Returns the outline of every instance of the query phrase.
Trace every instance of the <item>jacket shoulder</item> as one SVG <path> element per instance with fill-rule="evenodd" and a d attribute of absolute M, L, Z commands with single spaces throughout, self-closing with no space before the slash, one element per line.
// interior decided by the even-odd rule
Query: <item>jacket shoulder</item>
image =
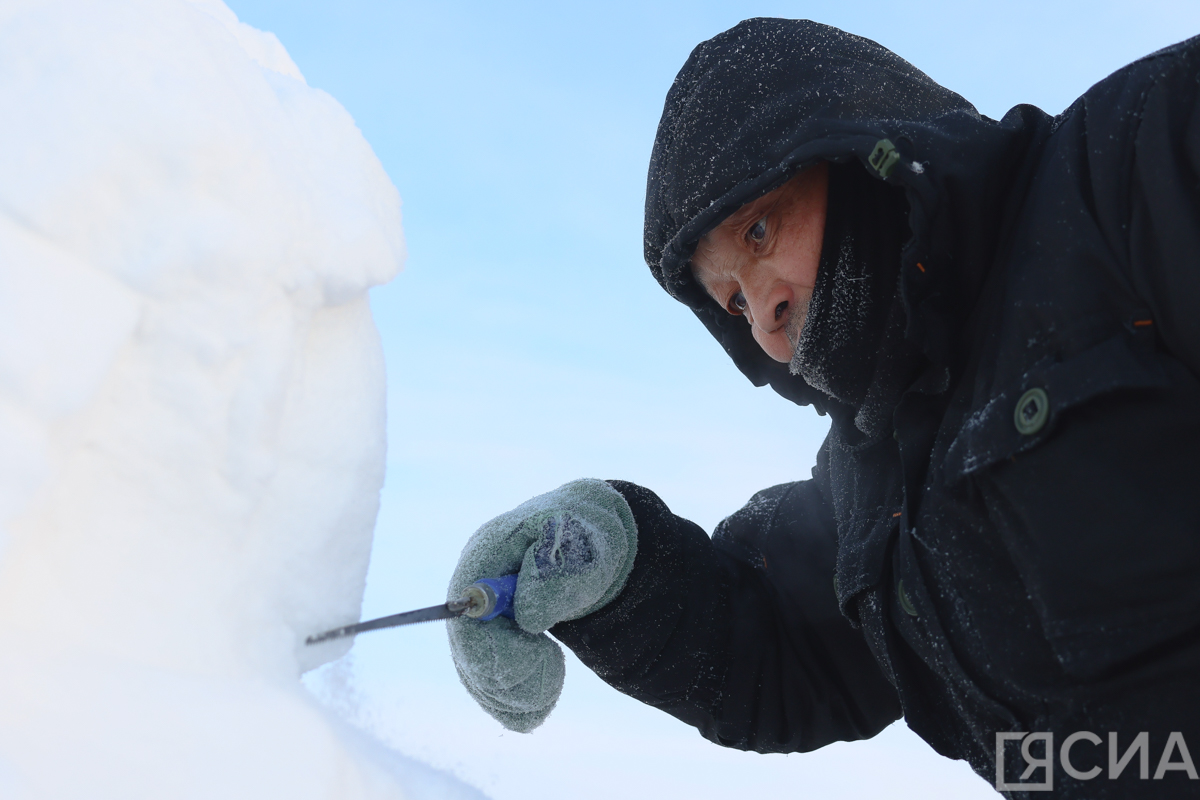
<path fill-rule="evenodd" d="M 1165 77 L 1181 72 L 1196 75 L 1200 72 L 1200 35 L 1146 55 L 1113 72 L 1089 88 L 1068 107 L 1051 120 L 1049 132 L 1051 140 L 1089 134 L 1097 154 L 1113 151 L 1112 144 L 1131 140 L 1139 126 L 1142 110 L 1154 89 Z"/>

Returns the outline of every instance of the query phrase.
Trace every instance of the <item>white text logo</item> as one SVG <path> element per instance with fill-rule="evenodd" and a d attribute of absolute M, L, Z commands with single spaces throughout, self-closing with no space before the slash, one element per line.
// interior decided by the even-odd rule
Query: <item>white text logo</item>
<path fill-rule="evenodd" d="M 1152 777 L 1150 773 L 1150 737 L 1148 732 L 1139 732 L 1121 748 L 1116 731 L 1107 733 L 1107 770 L 1096 764 L 1097 755 L 1094 751 L 1085 756 L 1083 747 L 1093 748 L 1103 744 L 1101 737 L 1089 730 L 1069 734 L 1056 752 L 1054 745 L 1054 734 L 1050 732 L 996 732 L 996 777 L 995 788 L 999 791 L 1053 791 L 1056 754 L 1063 773 L 1078 780 L 1093 780 L 1104 774 L 1109 781 L 1119 778 L 1136 758 L 1138 779 L 1161 780 L 1170 771 L 1184 771 L 1190 780 L 1199 780 L 1185 740 L 1180 732 L 1171 732 L 1166 739 Z M 1006 753 L 1011 750 L 1014 754 L 1019 750 L 1025 768 L 1016 782 L 1009 782 L 1006 767 Z M 1084 759 L 1093 765 L 1084 770 L 1077 766 Z M 1011 766 L 1020 770 L 1020 764 L 1013 757 Z"/>

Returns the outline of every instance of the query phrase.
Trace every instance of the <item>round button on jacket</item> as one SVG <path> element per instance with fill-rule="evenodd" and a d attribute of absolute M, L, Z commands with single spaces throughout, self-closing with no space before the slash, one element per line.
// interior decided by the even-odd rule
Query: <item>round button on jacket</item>
<path fill-rule="evenodd" d="M 1034 434 L 1043 428 L 1049 416 L 1049 399 L 1047 394 L 1043 389 L 1034 387 L 1028 390 L 1018 399 L 1014 413 L 1014 421 L 1017 431 L 1024 435 Z"/>

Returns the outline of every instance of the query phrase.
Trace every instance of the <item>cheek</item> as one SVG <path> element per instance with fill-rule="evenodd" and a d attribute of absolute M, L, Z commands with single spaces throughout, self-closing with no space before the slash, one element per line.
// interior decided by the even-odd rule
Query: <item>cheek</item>
<path fill-rule="evenodd" d="M 806 288 L 810 292 L 815 283 L 820 261 L 824 232 L 824 213 L 809 213 L 792 217 L 780 243 L 788 274 L 787 278 L 794 286 Z"/>

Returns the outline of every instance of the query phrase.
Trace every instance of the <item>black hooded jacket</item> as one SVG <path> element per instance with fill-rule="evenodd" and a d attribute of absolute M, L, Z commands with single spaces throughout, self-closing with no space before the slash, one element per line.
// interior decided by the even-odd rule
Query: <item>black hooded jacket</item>
<path fill-rule="evenodd" d="M 1056 754 L 1056 797 L 1177 797 L 1200 795 L 1179 751 L 1163 754 L 1171 731 L 1200 749 L 1200 509 L 1200 341 L 1200 39 L 1151 54 L 1100 82 L 1057 118 L 1023 105 L 995 121 L 874 42 L 808 21 L 748 20 L 696 48 L 669 91 L 651 162 L 646 205 L 646 260 L 661 286 L 692 309 L 749 380 L 830 415 L 833 424 L 810 480 L 768 488 L 719 525 L 711 539 L 640 486 L 613 481 L 633 507 L 639 530 L 638 558 L 623 594 L 603 610 L 551 630 L 608 683 L 685 721 L 719 744 L 762 752 L 804 751 L 835 741 L 870 737 L 900 716 L 941 754 L 967 760 L 982 777 L 995 781 L 997 732 L 1053 732 L 1056 749 L 1072 732 L 1091 731 L 1100 738 L 1073 744 L 1066 770 Z M 761 352 L 744 320 L 717 306 L 695 282 L 687 265 L 699 238 L 733 212 L 817 161 L 832 162 L 829 212 L 818 282 L 800 345 L 829 355 L 827 380 L 807 382 Z M 849 348 L 829 337 L 838 303 L 817 304 L 847 266 L 830 244 L 849 223 L 861 238 L 896 230 L 896 219 L 874 207 L 896 207 L 903 225 L 864 302 L 880 326 Z M 1141 777 L 1136 756 L 1118 779 L 1078 777 L 1094 765 L 1108 769 L 1110 734 L 1122 755 L 1140 732 L 1148 732 L 1149 777 Z M 1011 763 L 1006 778 L 1017 783 L 1025 764 Z M 863 385 L 866 394 L 830 388 Z"/>

